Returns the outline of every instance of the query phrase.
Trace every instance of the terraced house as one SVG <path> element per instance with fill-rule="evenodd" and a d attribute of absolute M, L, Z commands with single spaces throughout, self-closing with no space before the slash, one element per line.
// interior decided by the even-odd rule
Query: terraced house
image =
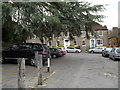
<path fill-rule="evenodd" d="M 74 36 L 74 40 L 71 41 L 69 38 L 69 33 L 68 31 L 66 35 L 65 36 L 62 32 L 60 37 L 54 37 L 54 34 L 52 38 L 51 36 L 51 40 L 50 40 L 43 38 L 44 39 L 44 43 L 51 47 L 65 46 L 64 47 L 66 48 L 70 46 L 70 45 L 74 45 L 76 47 L 80 48 L 83 52 L 88 51 L 89 48 L 93 48 L 97 46 L 108 46 L 108 31 L 107 27 L 99 26 L 94 26 L 93 31 L 94 31 L 94 35 L 93 33 L 89 33 L 90 37 L 90 39 L 87 39 L 86 36 L 86 32 L 85 28 L 82 28 L 81 31 L 82 33 L 80 37 Z M 39 38 L 35 38 L 35 36 L 33 39 L 29 40 L 26 41 L 28 42 L 40 42 Z"/>
<path fill-rule="evenodd" d="M 82 28 L 81 33 L 82 31 L 82 35 L 80 37 L 74 36 L 74 40 L 71 41 L 69 38 L 69 33 L 68 31 L 67 35 L 63 35 L 62 33 L 61 37 L 59 37 L 55 38 L 53 34 L 53 36 L 52 40 L 50 40 L 47 44 L 50 46 L 58 47 L 59 45 L 63 45 L 65 48 L 71 45 L 71 44 L 75 46 L 76 47 L 81 47 L 79 48 L 83 51 L 88 51 L 89 48 L 93 48 L 97 46 L 108 46 L 108 31 L 107 27 L 100 26 L 96 26 L 92 29 L 95 29 L 93 30 L 95 34 L 91 33 L 89 33 L 90 37 L 90 39 L 87 39 L 86 36 L 86 32 L 85 28 Z"/>

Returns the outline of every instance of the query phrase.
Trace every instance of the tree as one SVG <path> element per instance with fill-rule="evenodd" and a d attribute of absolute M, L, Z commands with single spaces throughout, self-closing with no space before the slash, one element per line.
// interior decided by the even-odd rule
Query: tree
<path fill-rule="evenodd" d="M 3 18 L 2 21 L 3 41 L 7 42 L 9 41 L 13 42 L 16 41 L 21 42 L 25 42 L 27 38 L 27 37 L 31 37 L 34 33 L 35 34 L 42 40 L 44 36 L 45 37 L 50 39 L 54 33 L 55 37 L 61 36 L 60 35 L 61 32 L 65 33 L 69 31 L 70 32 L 69 37 L 70 35 L 70 39 L 74 39 L 73 36 L 80 36 L 81 34 L 81 28 L 85 27 L 86 29 L 87 34 L 87 38 L 89 38 L 88 32 L 93 32 L 92 30 L 92 26 L 99 23 L 103 17 L 102 15 L 97 15 L 97 12 L 101 11 L 105 10 L 104 9 L 103 5 L 97 5 L 91 6 L 91 4 L 87 2 L 71 2 L 67 1 L 69 2 L 26 2 L 22 2 L 4 3 L 2 5 L 3 10 L 2 17 Z"/>

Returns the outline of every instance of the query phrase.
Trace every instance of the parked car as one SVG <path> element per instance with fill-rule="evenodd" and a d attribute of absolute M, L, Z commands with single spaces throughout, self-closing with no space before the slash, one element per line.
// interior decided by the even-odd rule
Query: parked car
<path fill-rule="evenodd" d="M 66 50 L 68 52 L 80 53 L 82 51 L 79 49 L 77 49 L 73 47 L 67 47 Z"/>
<path fill-rule="evenodd" d="M 53 58 L 61 57 L 62 55 L 62 53 L 60 52 L 61 51 L 56 48 L 49 48 L 52 59 Z"/>
<path fill-rule="evenodd" d="M 45 44 L 33 43 L 21 43 L 19 44 L 13 45 L 13 46 L 7 49 L 2 51 L 2 63 L 6 63 L 7 60 L 12 60 L 13 61 L 19 58 L 25 58 L 26 62 L 29 62 L 30 65 L 35 65 L 35 51 L 38 51 L 39 54 L 42 54 L 43 66 L 47 60 L 49 56 L 49 50 Z"/>
<path fill-rule="evenodd" d="M 59 47 L 56 49 L 59 49 L 62 54 L 62 55 L 66 55 L 66 51 L 64 47 Z"/>
<path fill-rule="evenodd" d="M 96 47 L 92 49 L 89 49 L 89 52 L 92 53 L 102 53 L 102 51 L 105 50 L 103 49 L 107 47 Z"/>
<path fill-rule="evenodd" d="M 111 53 L 112 48 L 104 48 L 104 50 L 102 52 L 102 56 L 105 57 L 109 57 L 110 51 Z"/>
<path fill-rule="evenodd" d="M 109 56 L 109 58 L 113 60 L 118 60 L 116 59 L 120 60 L 120 47 L 116 48 L 113 48 L 110 53 Z"/>

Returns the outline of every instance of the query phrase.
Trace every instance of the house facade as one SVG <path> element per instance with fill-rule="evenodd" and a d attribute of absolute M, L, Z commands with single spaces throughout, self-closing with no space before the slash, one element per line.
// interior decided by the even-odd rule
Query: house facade
<path fill-rule="evenodd" d="M 48 41 L 50 42 L 45 42 L 49 45 L 48 46 L 58 47 L 60 45 L 64 46 L 66 48 L 70 46 L 71 44 L 75 46 L 76 47 L 80 47 L 80 49 L 84 52 L 89 50 L 89 48 L 93 48 L 97 46 L 99 47 L 100 46 L 108 46 L 108 31 L 107 27 L 98 26 L 93 28 L 95 29 L 93 30 L 96 35 L 94 35 L 91 33 L 89 33 L 90 37 L 90 39 L 87 39 L 86 36 L 86 30 L 83 28 L 81 31 L 82 33 L 80 37 L 74 36 L 74 40 L 71 41 L 69 38 L 69 33 L 68 31 L 67 36 L 63 35 L 63 32 L 61 36 L 62 37 L 58 37 L 56 38 L 53 36 L 52 40 Z"/>
<path fill-rule="evenodd" d="M 81 29 L 81 33 L 82 33 L 80 37 L 74 36 L 74 40 L 70 40 L 69 37 L 69 33 L 68 31 L 66 35 L 65 36 L 62 32 L 60 37 L 56 37 L 53 35 L 54 36 L 49 38 L 51 38 L 51 40 L 43 38 L 44 43 L 51 47 L 56 47 L 61 46 L 66 48 L 70 46 L 71 45 L 75 45 L 73 46 L 77 47 L 81 49 L 81 51 L 85 52 L 89 50 L 91 48 L 102 46 L 108 46 L 108 31 L 107 27 L 97 26 L 93 28 L 95 30 L 93 30 L 95 34 L 95 36 L 93 33 L 89 33 L 90 37 L 90 39 L 87 39 L 86 36 L 86 32 L 85 28 Z M 27 42 L 37 42 L 41 43 L 38 37 L 34 36 L 36 37 L 34 37 L 31 39 L 29 40 L 28 38 Z"/>

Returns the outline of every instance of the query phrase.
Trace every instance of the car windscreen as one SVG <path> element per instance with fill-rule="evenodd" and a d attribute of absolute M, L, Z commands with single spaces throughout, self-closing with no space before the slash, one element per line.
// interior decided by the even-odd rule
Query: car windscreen
<path fill-rule="evenodd" d="M 120 48 L 116 49 L 116 52 L 119 53 L 120 53 Z"/>
<path fill-rule="evenodd" d="M 33 49 L 42 49 L 42 48 L 41 44 L 34 44 L 33 47 Z"/>
<path fill-rule="evenodd" d="M 43 46 L 45 50 L 49 50 L 48 46 L 45 44 L 43 44 Z"/>

